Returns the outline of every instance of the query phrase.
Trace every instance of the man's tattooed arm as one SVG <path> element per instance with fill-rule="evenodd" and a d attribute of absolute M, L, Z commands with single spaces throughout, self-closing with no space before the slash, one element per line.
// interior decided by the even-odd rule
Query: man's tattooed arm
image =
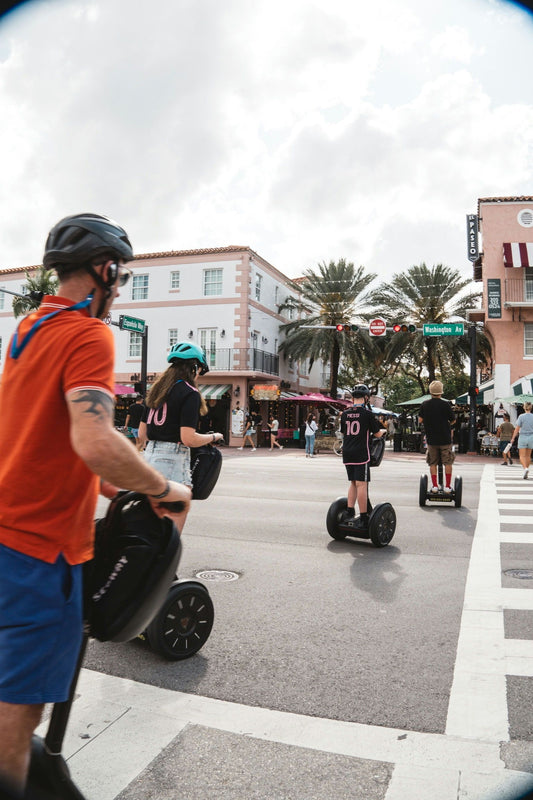
<path fill-rule="evenodd" d="M 106 393 L 96 390 L 89 389 L 74 393 L 70 401 L 75 404 L 84 404 L 80 408 L 83 414 L 88 414 L 100 418 L 114 418 L 114 402 Z"/>

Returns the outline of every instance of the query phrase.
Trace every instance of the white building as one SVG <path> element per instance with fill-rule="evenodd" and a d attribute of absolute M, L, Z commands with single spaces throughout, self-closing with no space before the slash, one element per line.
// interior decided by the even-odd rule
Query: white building
<path fill-rule="evenodd" d="M 277 354 L 280 341 L 279 326 L 291 318 L 291 310 L 279 313 L 278 307 L 296 294 L 287 286 L 288 278 L 248 247 L 230 246 L 197 250 L 164 252 L 139 255 L 127 265 L 133 270 L 133 277 L 113 305 L 111 317 L 116 346 L 116 383 L 132 387 L 142 378 L 143 334 L 118 328 L 119 316 L 141 319 L 146 323 L 146 373 L 149 385 L 167 366 L 166 358 L 171 346 L 179 340 L 196 341 L 206 350 L 210 371 L 198 382 L 216 417 L 217 430 L 223 430 L 230 444 L 239 444 L 243 410 L 259 404 L 264 421 L 270 411 L 276 411 L 282 427 L 295 427 L 297 423 L 292 403 L 277 403 L 281 392 L 305 393 L 322 389 L 324 368 L 322 362 L 316 362 L 310 371 L 305 363 L 294 363 Z M 16 323 L 11 310 L 11 297 L 0 291 L 0 371 L 4 368 L 5 350 Z M 24 292 L 27 272 L 36 267 L 0 270 L 0 288 L 16 292 Z"/>

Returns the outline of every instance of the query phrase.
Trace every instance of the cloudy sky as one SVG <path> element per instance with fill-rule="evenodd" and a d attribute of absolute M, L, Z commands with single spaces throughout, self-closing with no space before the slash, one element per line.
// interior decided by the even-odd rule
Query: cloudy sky
<path fill-rule="evenodd" d="M 522 6 L 501 0 L 168 0 L 30 0 L 0 19 L 0 106 L 1 110 L 0 268 L 39 264 L 48 229 L 65 214 L 93 211 L 110 215 L 126 227 L 137 253 L 246 244 L 292 278 L 321 261 L 343 257 L 385 278 L 416 263 L 445 263 L 472 275 L 466 255 L 466 214 L 476 212 L 478 197 L 533 195 L 533 97 L 530 80 L 533 18 Z"/>

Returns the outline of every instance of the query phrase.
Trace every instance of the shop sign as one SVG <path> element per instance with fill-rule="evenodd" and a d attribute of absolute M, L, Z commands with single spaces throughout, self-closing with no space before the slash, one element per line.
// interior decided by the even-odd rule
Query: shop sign
<path fill-rule="evenodd" d="M 468 259 L 472 262 L 476 262 L 479 256 L 478 235 L 478 217 L 474 214 L 467 214 L 467 243 Z"/>
<path fill-rule="evenodd" d="M 500 319 L 502 315 L 501 294 L 501 279 L 496 278 L 494 279 L 487 279 L 487 296 L 488 318 L 491 319 Z"/>
<path fill-rule="evenodd" d="M 257 401 L 265 400 L 268 401 L 274 401 L 278 399 L 280 394 L 280 389 L 279 385 L 273 384 L 269 384 L 261 385 L 257 384 L 252 387 L 251 392 L 252 397 Z"/>

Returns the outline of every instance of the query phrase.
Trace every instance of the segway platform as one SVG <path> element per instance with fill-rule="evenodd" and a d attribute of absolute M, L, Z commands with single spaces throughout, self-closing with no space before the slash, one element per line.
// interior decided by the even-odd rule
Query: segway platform
<path fill-rule="evenodd" d="M 389 544 L 394 535 L 396 527 L 396 514 L 392 505 L 388 502 L 380 503 L 373 508 L 368 501 L 369 520 L 367 529 L 362 529 L 355 526 L 360 517 L 352 518 L 347 517 L 347 497 L 339 497 L 331 505 L 327 513 L 326 526 L 329 534 L 333 539 L 340 540 L 350 537 L 369 539 L 375 547 L 383 547 Z"/>
<path fill-rule="evenodd" d="M 451 492 L 445 492 L 443 488 L 443 478 L 441 465 L 438 466 L 438 482 L 439 486 L 438 491 L 432 492 L 428 487 L 429 482 L 427 474 L 420 476 L 419 495 L 419 506 L 424 507 L 427 502 L 432 503 L 437 502 L 441 503 L 454 504 L 457 509 L 462 506 L 462 477 L 459 476 L 455 478 L 453 488 Z"/>

